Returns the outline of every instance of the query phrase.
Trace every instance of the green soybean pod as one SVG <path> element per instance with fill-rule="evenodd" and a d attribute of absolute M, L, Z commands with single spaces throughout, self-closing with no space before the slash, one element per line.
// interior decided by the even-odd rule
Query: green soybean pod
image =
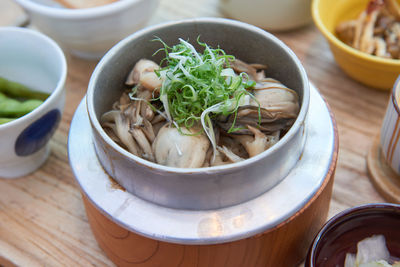
<path fill-rule="evenodd" d="M 0 92 L 4 93 L 10 96 L 19 98 L 34 99 L 45 100 L 50 95 L 47 93 L 36 91 L 31 89 L 26 86 L 16 82 L 8 80 L 2 77 L 0 77 Z"/>
<path fill-rule="evenodd" d="M 4 94 L 0 92 L 0 101 L 2 101 L 8 99 L 8 97 Z"/>
<path fill-rule="evenodd" d="M 10 118 L 0 117 L 0 125 L 3 124 L 10 122 L 16 119 L 14 118 Z"/>
<path fill-rule="evenodd" d="M 21 102 L 17 100 L 10 98 L 6 98 L 1 100 L 0 101 L 0 117 L 19 117 L 24 115 L 30 112 L 36 108 L 44 102 L 36 99 L 32 99 Z"/>

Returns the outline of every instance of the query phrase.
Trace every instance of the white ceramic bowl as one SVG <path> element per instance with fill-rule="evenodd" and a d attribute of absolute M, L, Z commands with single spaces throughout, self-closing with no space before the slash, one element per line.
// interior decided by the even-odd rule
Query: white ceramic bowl
<path fill-rule="evenodd" d="M 223 12 L 230 17 L 241 21 L 249 23 L 267 30 L 276 31 L 282 31 L 294 29 L 306 25 L 312 21 L 311 12 L 311 0 L 250 0 L 246 1 L 242 0 L 220 0 L 220 7 Z"/>
<path fill-rule="evenodd" d="M 143 27 L 151 16 L 157 6 L 158 0 L 120 0 L 107 5 L 83 9 L 71 9 L 49 6 L 30 0 L 14 0 L 26 10 L 30 17 L 32 24 L 44 33 L 48 35 L 55 40 L 65 49 L 75 55 L 86 58 L 99 58 L 107 52 L 112 46 L 125 37 Z"/>
<path fill-rule="evenodd" d="M 22 176 L 35 170 L 45 162 L 49 153 L 48 141 L 54 132 L 60 120 L 65 100 L 65 92 L 64 88 L 67 72 L 66 60 L 62 50 L 53 40 L 38 32 L 28 29 L 13 27 L 0 28 L 0 76 L 26 85 L 35 90 L 51 93 L 49 97 L 37 108 L 31 112 L 11 122 L 0 125 L 0 177 L 7 178 Z"/>

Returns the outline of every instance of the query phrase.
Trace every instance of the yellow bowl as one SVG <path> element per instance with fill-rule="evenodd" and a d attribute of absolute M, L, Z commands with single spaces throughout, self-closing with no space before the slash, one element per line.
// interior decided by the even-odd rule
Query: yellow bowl
<path fill-rule="evenodd" d="M 347 45 L 338 39 L 335 34 L 335 28 L 340 22 L 351 19 L 355 19 L 366 7 L 369 0 L 313 0 L 312 7 L 312 15 L 316 25 L 328 41 L 330 48 L 335 59 L 339 66 L 352 78 L 366 85 L 376 88 L 386 90 L 392 88 L 393 84 L 400 73 L 400 60 L 382 58 L 365 53 L 355 49 Z"/>

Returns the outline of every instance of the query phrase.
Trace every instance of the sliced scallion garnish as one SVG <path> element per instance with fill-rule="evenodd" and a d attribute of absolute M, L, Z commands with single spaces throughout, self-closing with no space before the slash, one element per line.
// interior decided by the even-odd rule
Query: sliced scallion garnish
<path fill-rule="evenodd" d="M 156 71 L 156 74 L 163 79 L 159 99 L 162 103 L 166 114 L 169 120 L 173 121 L 179 127 L 183 127 L 190 128 L 197 123 L 201 123 L 204 130 L 210 140 L 215 151 L 216 147 L 216 143 L 212 125 L 212 118 L 220 114 L 227 115 L 234 114 L 236 121 L 236 114 L 239 106 L 244 105 L 247 94 L 253 97 L 246 89 L 254 86 L 255 82 L 248 79 L 248 75 L 245 72 L 238 75 L 230 68 L 230 61 L 236 60 L 234 56 L 228 55 L 220 48 L 213 49 L 206 44 L 197 40 L 197 43 L 205 49 L 202 53 L 197 51 L 193 45 L 183 39 L 179 39 L 179 43 L 171 47 L 164 43 L 161 39 L 157 38 L 164 46 L 155 53 L 162 51 L 166 54 L 162 62 L 161 70 Z M 231 132 L 240 129 L 233 124 L 229 131 Z"/>

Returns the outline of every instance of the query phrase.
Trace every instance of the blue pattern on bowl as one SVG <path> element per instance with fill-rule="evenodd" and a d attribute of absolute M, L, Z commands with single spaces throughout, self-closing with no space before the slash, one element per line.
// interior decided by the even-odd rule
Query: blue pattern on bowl
<path fill-rule="evenodd" d="M 51 137 L 56 129 L 61 117 L 61 112 L 57 109 L 53 109 L 27 127 L 25 130 L 23 130 L 17 139 L 15 145 L 15 151 L 18 156 L 28 156 L 36 152 L 46 145 L 47 142 Z"/>

